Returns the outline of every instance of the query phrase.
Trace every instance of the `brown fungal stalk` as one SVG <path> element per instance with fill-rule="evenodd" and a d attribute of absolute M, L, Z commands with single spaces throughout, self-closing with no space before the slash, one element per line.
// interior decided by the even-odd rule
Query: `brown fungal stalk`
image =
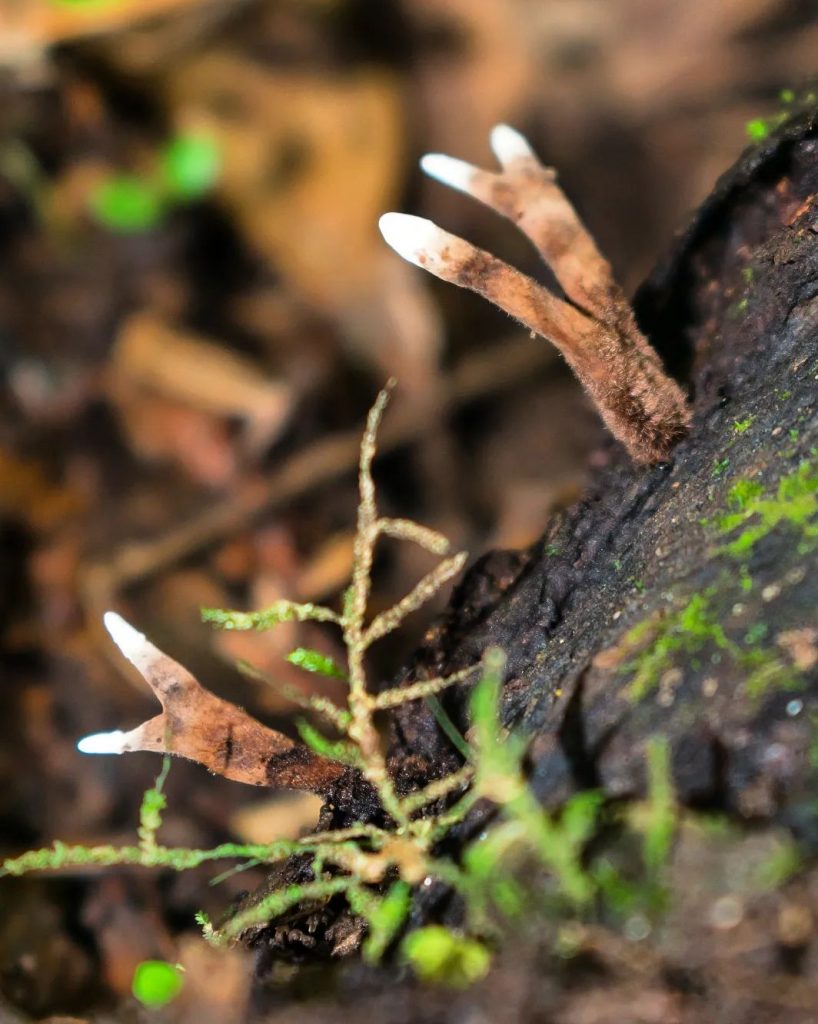
<path fill-rule="evenodd" d="M 305 746 L 258 722 L 237 706 L 207 691 L 188 670 L 160 650 L 116 613 L 108 611 L 104 618 L 106 628 L 124 656 L 137 668 L 162 705 L 162 713 L 128 732 L 116 731 L 85 737 L 78 745 L 83 753 L 123 753 L 131 751 L 149 751 L 175 754 L 200 763 L 213 772 L 230 779 L 252 785 L 282 787 L 325 794 L 344 769 L 343 765 L 314 753 Z"/>
<path fill-rule="evenodd" d="M 534 245 L 554 273 L 566 297 L 562 299 L 513 267 L 423 218 L 387 212 L 379 223 L 385 239 L 400 255 L 442 279 L 477 292 L 558 347 L 594 401 L 608 427 L 638 463 L 652 463 L 665 460 L 676 443 L 684 436 L 691 421 L 686 399 L 678 385 L 665 372 L 659 358 L 637 326 L 630 305 L 614 279 L 611 268 L 558 185 L 554 171 L 541 164 L 524 138 L 509 126 L 499 125 L 491 132 L 491 146 L 502 168 L 501 172 L 486 171 L 442 154 L 429 154 L 420 161 L 424 171 L 439 181 L 472 196 L 515 223 Z"/>

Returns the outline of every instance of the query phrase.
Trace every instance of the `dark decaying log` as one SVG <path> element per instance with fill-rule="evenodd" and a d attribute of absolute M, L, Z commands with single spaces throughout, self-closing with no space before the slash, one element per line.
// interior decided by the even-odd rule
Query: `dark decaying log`
<path fill-rule="evenodd" d="M 614 797 L 636 793 L 643 783 L 645 740 L 657 733 L 669 738 L 678 793 L 687 802 L 734 810 L 747 818 L 797 812 L 799 804 L 816 793 L 807 750 L 814 736 L 813 712 L 818 710 L 818 139 L 815 116 L 806 116 L 764 147 L 748 153 L 719 184 L 668 262 L 645 286 L 637 299 L 639 322 L 670 368 L 686 380 L 694 407 L 692 431 L 667 464 L 647 468 L 632 465 L 611 445 L 607 466 L 596 472 L 583 501 L 550 523 L 541 541 L 525 554 L 492 553 L 478 563 L 455 595 L 447 621 L 433 631 L 408 675 L 441 674 L 472 663 L 488 645 L 500 645 L 509 655 L 504 707 L 506 721 L 532 734 L 532 778 L 545 803 L 558 804 L 578 787 L 599 786 Z M 395 757 L 423 755 L 438 772 L 452 757 L 423 704 L 401 710 L 396 728 Z M 453 691 L 446 699 L 450 714 L 465 729 L 464 701 Z"/>

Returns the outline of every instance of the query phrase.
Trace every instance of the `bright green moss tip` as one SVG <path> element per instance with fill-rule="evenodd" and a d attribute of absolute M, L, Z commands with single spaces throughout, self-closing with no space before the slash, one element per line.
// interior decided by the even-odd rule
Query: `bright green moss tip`
<path fill-rule="evenodd" d="M 713 591 L 709 590 L 692 596 L 682 608 L 669 613 L 661 620 L 646 619 L 634 626 L 625 636 L 625 644 L 632 648 L 641 647 L 647 639 L 651 639 L 645 650 L 624 665 L 622 671 L 633 675 L 627 691 L 630 699 L 635 702 L 642 700 L 657 687 L 663 674 L 672 667 L 677 653 L 682 653 L 689 658 L 694 658 L 710 646 L 724 650 L 734 651 L 735 647 L 728 639 L 713 614 L 711 606 Z"/>
<path fill-rule="evenodd" d="M 769 126 L 766 120 L 762 118 L 756 118 L 747 122 L 745 126 L 746 134 L 750 141 L 757 143 L 763 141 L 768 137 L 770 130 Z"/>
<path fill-rule="evenodd" d="M 208 137 L 192 135 L 179 135 L 168 143 L 161 156 L 161 170 L 166 189 L 172 197 L 181 201 L 188 201 L 198 199 L 212 189 L 218 179 L 221 169 L 221 154 L 217 143 Z"/>
<path fill-rule="evenodd" d="M 148 1008 L 161 1008 L 176 998 L 182 989 L 184 982 L 180 967 L 158 960 L 146 960 L 137 965 L 132 982 L 132 992 L 136 999 Z"/>
<path fill-rule="evenodd" d="M 779 526 L 787 525 L 796 530 L 805 549 L 809 548 L 818 538 L 818 468 L 814 462 L 803 460 L 797 468 L 780 479 L 774 491 L 767 491 L 759 481 L 747 479 L 738 480 L 727 493 L 727 501 L 730 511 L 712 521 L 720 535 L 734 537 L 722 549 L 734 557 L 746 558 L 758 543 Z"/>
<path fill-rule="evenodd" d="M 286 655 L 285 660 L 303 670 L 330 678 L 335 678 L 343 680 L 347 679 L 347 672 L 331 658 L 315 650 L 299 647 Z"/>
<path fill-rule="evenodd" d="M 490 966 L 491 954 L 483 944 L 458 934 L 443 926 L 428 926 L 410 933 L 401 945 L 405 957 L 421 980 L 444 985 L 454 988 L 465 988 L 484 977 Z"/>
<path fill-rule="evenodd" d="M 122 234 L 137 234 L 149 231 L 159 223 L 163 214 L 162 200 L 156 189 L 148 182 L 136 176 L 123 174 L 114 176 L 104 181 L 96 187 L 89 197 L 89 207 L 92 214 L 99 223 L 110 230 Z"/>

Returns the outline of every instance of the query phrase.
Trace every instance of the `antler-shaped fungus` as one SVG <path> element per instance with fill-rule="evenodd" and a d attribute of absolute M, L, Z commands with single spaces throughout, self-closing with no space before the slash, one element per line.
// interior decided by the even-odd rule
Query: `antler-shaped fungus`
<path fill-rule="evenodd" d="M 118 754 L 130 751 L 166 752 L 188 758 L 229 779 L 257 786 L 272 786 L 325 793 L 344 770 L 343 765 L 314 753 L 308 748 L 261 724 L 236 706 L 205 690 L 190 672 L 159 649 L 115 612 L 108 611 L 104 617 L 105 626 L 122 653 L 139 671 L 163 706 L 162 713 L 128 732 L 116 731 L 91 735 L 79 741 L 78 746 L 83 753 Z"/>
<path fill-rule="evenodd" d="M 387 212 L 379 221 L 383 237 L 402 257 L 442 279 L 477 292 L 557 346 L 595 402 L 606 424 L 638 463 L 662 462 L 687 431 L 691 416 L 680 387 L 666 375 L 658 356 L 639 330 L 630 305 L 614 279 L 611 268 L 558 185 L 554 170 L 542 166 L 523 136 L 504 124 L 492 130 L 490 144 L 502 168 L 500 172 L 484 171 L 465 162 L 440 154 L 429 154 L 420 161 L 424 171 L 442 183 L 469 194 L 517 224 L 552 269 L 565 295 L 564 301 L 515 268 L 423 218 Z"/>

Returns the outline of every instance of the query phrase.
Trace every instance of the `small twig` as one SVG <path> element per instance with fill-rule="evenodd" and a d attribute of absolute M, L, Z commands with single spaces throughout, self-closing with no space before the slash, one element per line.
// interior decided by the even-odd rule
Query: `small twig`
<path fill-rule="evenodd" d="M 410 614 L 422 606 L 450 579 L 457 575 L 464 566 L 468 556 L 466 552 L 462 552 L 443 561 L 423 577 L 409 593 L 395 605 L 376 617 L 365 631 L 362 642 L 366 648 L 396 628 Z"/>
<path fill-rule="evenodd" d="M 415 812 L 429 804 L 467 785 L 473 777 L 473 766 L 467 765 L 461 769 L 431 783 L 422 789 L 402 799 L 402 804 L 405 811 L 410 814 Z"/>
<path fill-rule="evenodd" d="M 265 609 L 249 612 L 212 608 L 202 609 L 202 620 L 225 630 L 247 631 L 252 630 L 265 631 L 280 623 L 293 621 L 300 622 L 314 621 L 340 624 L 340 617 L 331 609 L 311 603 L 298 603 L 282 599 Z"/>
<path fill-rule="evenodd" d="M 431 553 L 440 556 L 446 555 L 450 549 L 451 543 L 446 536 L 435 530 L 406 519 L 381 517 L 377 523 L 378 532 L 383 535 L 398 539 L 412 541 Z"/>
<path fill-rule="evenodd" d="M 444 677 L 437 677 L 421 681 L 401 687 L 395 687 L 382 691 L 372 699 L 372 706 L 379 710 L 383 710 L 395 707 L 414 700 L 434 695 L 468 678 L 481 668 L 482 664 L 478 664 Z"/>
<path fill-rule="evenodd" d="M 253 665 L 244 660 L 240 660 L 235 663 L 239 671 L 245 676 L 264 683 L 295 705 L 324 717 L 328 721 L 340 732 L 345 733 L 348 728 L 350 717 L 349 712 L 335 705 L 330 699 L 319 694 L 308 694 L 289 684 L 276 680 Z"/>
<path fill-rule="evenodd" d="M 400 826 L 407 826 L 408 822 L 396 794 L 381 747 L 380 737 L 373 718 L 372 703 L 368 691 L 365 664 L 365 653 L 368 646 L 368 631 L 364 624 L 371 587 L 371 570 L 379 532 L 375 488 L 371 470 L 376 450 L 378 430 L 394 382 L 390 381 L 385 389 L 380 392 L 369 413 L 360 447 L 359 466 L 359 499 L 357 525 L 353 555 L 352 580 L 345 602 L 342 625 L 347 654 L 349 678 L 349 709 L 353 717 L 347 733 L 360 752 L 363 773 L 378 793 L 384 808 Z"/>

